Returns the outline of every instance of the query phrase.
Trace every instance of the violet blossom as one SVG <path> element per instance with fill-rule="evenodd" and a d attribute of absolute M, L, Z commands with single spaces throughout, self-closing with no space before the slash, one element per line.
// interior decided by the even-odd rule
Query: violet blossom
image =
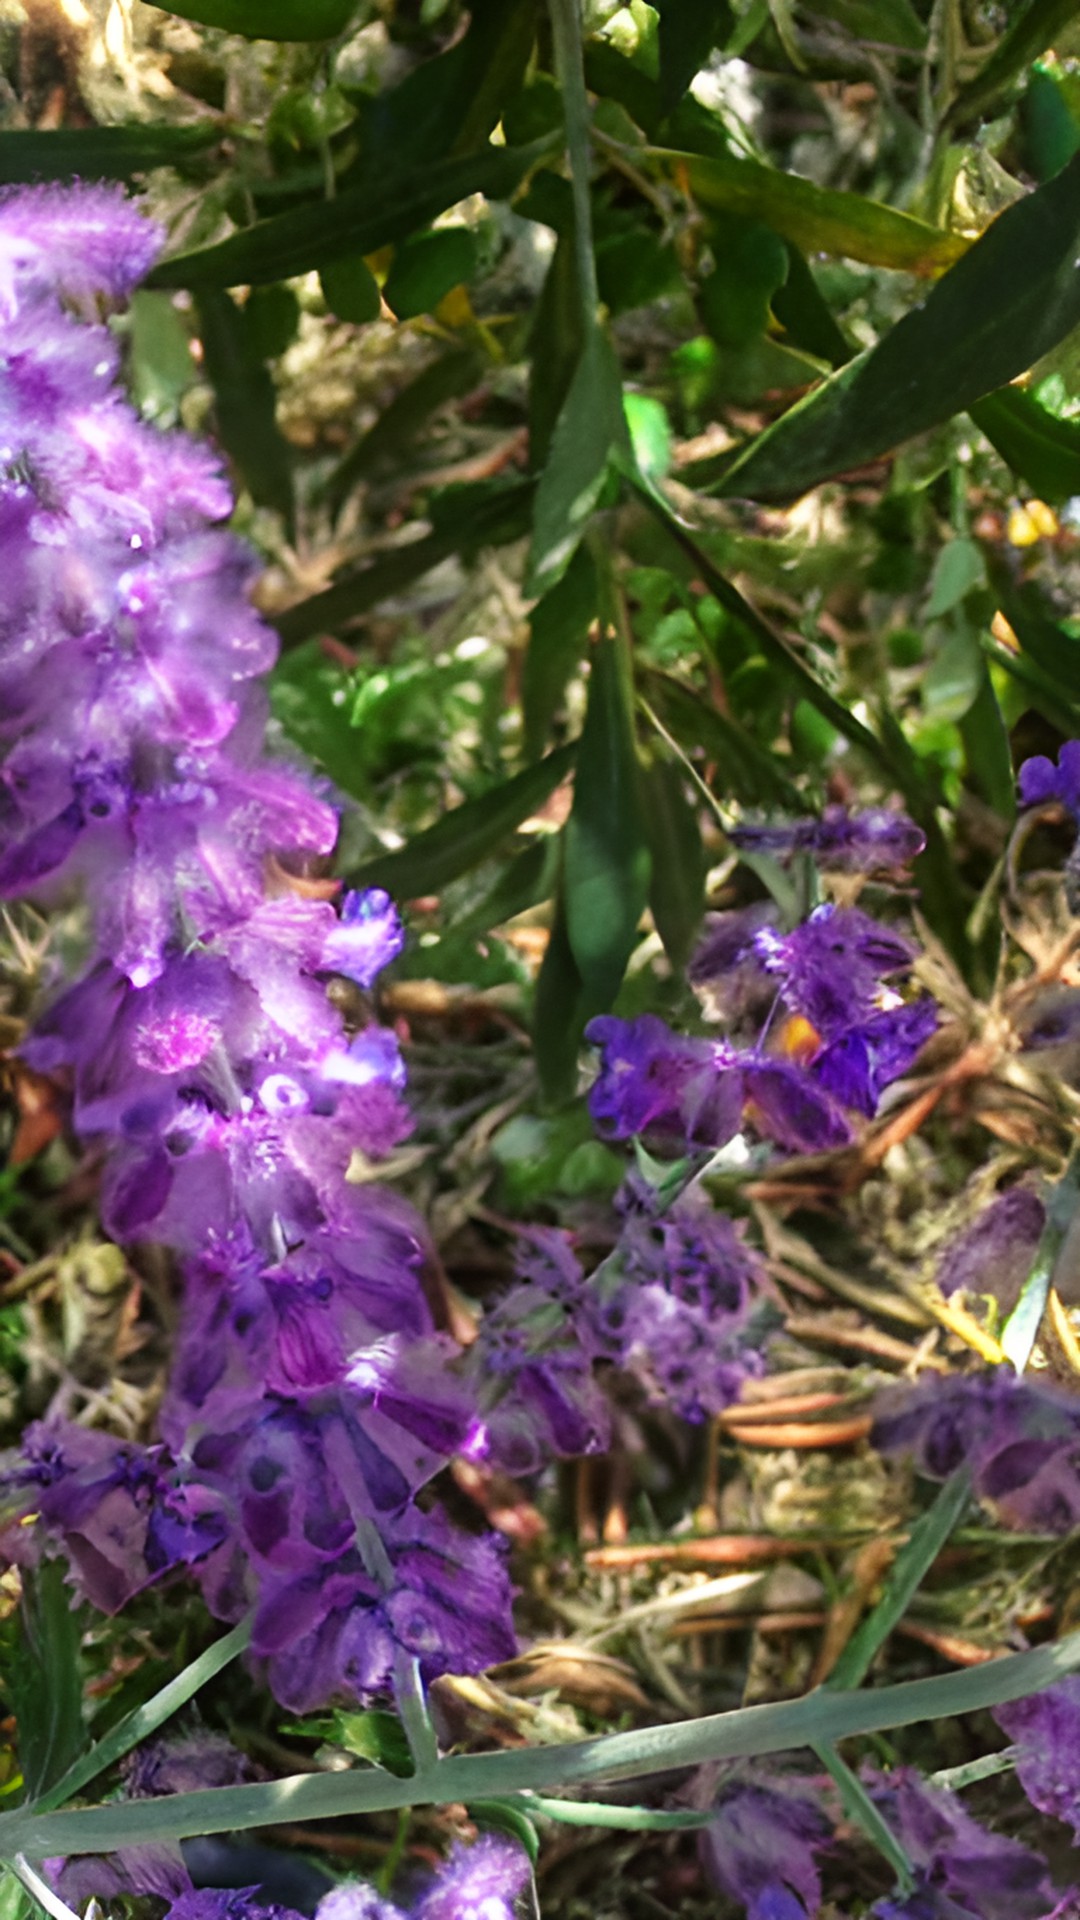
<path fill-rule="evenodd" d="M 1029 1800 L 1039 1810 L 1071 1825 L 1075 1838 L 1080 1839 L 1080 1677 L 1072 1673 L 1042 1693 L 993 1708 L 994 1719 L 1017 1749 L 1016 1774 Z"/>
<path fill-rule="evenodd" d="M 913 1920 L 921 1920 L 921 1914 L 949 1916 L 949 1901 L 955 1900 L 962 1914 L 978 1915 L 978 1920 L 1049 1920 L 1058 1898 L 1039 1856 L 1020 1842 L 990 1831 L 969 1815 L 956 1793 L 928 1784 L 913 1768 L 897 1768 L 885 1775 L 864 1768 L 862 1777 L 872 1800 L 922 1880 L 923 1896 L 917 1895 L 909 1910 Z M 906 1915 L 903 1902 L 892 1908 L 892 1916 Z M 889 1916 L 889 1904 L 878 1910 Z"/>
<path fill-rule="evenodd" d="M 925 1381 L 914 1387 L 889 1388 L 878 1397 L 872 1441 L 884 1454 L 910 1453 L 918 1470 L 933 1479 L 944 1479 L 963 1462 L 969 1464 L 975 1495 L 993 1507 L 1004 1524 L 1019 1530 L 1063 1534 L 1080 1522 L 1080 1402 L 1029 1377 L 1019 1378 L 1007 1368 Z"/>
<path fill-rule="evenodd" d="M 600 1133 L 613 1140 L 650 1133 L 690 1147 L 723 1147 L 747 1121 L 760 1133 L 793 1153 L 829 1151 L 851 1140 L 850 1112 L 873 1116 L 886 1087 L 907 1070 L 937 1025 L 937 1009 L 928 995 L 905 1003 L 887 980 L 909 973 L 917 952 L 911 943 L 856 909 L 823 905 L 787 935 L 778 931 L 757 907 L 716 917 L 689 972 L 695 988 L 711 997 L 713 1010 L 745 1032 L 741 1041 L 677 1035 L 654 1015 L 625 1020 L 606 1015 L 590 1022 L 585 1034 L 601 1051 L 601 1069 L 590 1095 L 590 1110 Z"/>
<path fill-rule="evenodd" d="M 105 1150 L 102 1219 L 118 1240 L 153 1239 L 180 1257 L 184 1285 L 177 1355 L 155 1445 L 144 1448 L 47 1419 L 0 1473 L 6 1549 L 15 1556 L 63 1552 L 78 1590 L 107 1612 L 153 1581 L 187 1572 L 220 1619 L 255 1611 L 252 1647 L 287 1704 L 366 1699 L 391 1687 L 398 1656 L 418 1659 L 426 1675 L 478 1666 L 513 1652 L 509 1581 L 499 1543 L 459 1532 L 417 1497 L 452 1457 L 487 1444 L 454 1342 L 435 1331 L 423 1288 L 424 1228 L 395 1195 L 346 1179 L 355 1152 L 378 1161 L 410 1130 L 396 1037 L 369 1018 L 353 1032 L 326 989 L 335 972 L 368 989 L 405 937 L 384 891 L 345 892 L 337 906 L 305 888 L 335 848 L 339 821 L 332 791 L 271 741 L 264 685 L 277 642 L 247 600 L 253 562 L 220 523 L 233 502 L 210 450 L 144 425 L 120 392 L 118 347 L 96 304 L 122 300 L 153 260 L 162 236 L 116 188 L 48 186 L 0 195 L 0 538 L 6 585 L 0 625 L 0 894 L 49 900 L 81 881 L 90 907 L 90 950 L 83 974 L 42 1012 L 23 1049 L 36 1070 L 70 1078 L 74 1127 Z"/>
<path fill-rule="evenodd" d="M 700 1843 L 703 1864 L 710 1879 L 728 1897 L 743 1904 L 747 1920 L 809 1920 L 818 1912 L 822 1886 L 816 1858 L 831 1837 L 831 1826 L 813 1789 L 779 1776 L 771 1779 L 749 1773 L 728 1780 L 720 1791 Z"/>

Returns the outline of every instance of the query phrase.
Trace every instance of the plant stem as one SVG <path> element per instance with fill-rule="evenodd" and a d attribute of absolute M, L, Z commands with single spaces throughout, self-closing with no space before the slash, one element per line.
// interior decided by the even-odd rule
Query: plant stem
<path fill-rule="evenodd" d="M 579 0 L 549 0 L 556 74 L 562 92 L 566 142 L 570 168 L 574 216 L 575 250 L 585 340 L 599 327 L 599 296 L 594 258 L 590 188 L 591 153 L 590 116 L 585 84 L 582 44 L 582 23 Z"/>

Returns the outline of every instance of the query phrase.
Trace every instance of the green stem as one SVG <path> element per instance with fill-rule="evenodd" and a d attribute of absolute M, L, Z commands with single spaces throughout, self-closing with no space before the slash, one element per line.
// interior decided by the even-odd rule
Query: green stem
<path fill-rule="evenodd" d="M 857 1777 L 830 1744 L 815 1744 L 814 1750 L 839 1790 L 844 1811 L 848 1818 L 859 1826 L 891 1866 L 902 1894 L 910 1893 L 914 1887 L 914 1874 L 912 1863 Z"/>
<path fill-rule="evenodd" d="M 549 0 L 556 74 L 562 93 L 565 130 L 573 199 L 576 258 L 585 340 L 598 328 L 599 299 L 593 243 L 590 185 L 591 158 L 590 117 L 585 81 L 582 42 L 582 23 L 579 0 Z"/>
<path fill-rule="evenodd" d="M 393 1777 L 381 1769 L 299 1776 L 264 1784 L 225 1788 L 38 1816 L 24 1808 L 0 1817 L 0 1860 L 22 1853 L 32 1860 L 60 1854 L 110 1851 L 139 1843 L 168 1842 L 187 1836 L 377 1811 L 409 1805 L 463 1803 L 569 1786 L 638 1779 L 711 1760 L 756 1757 L 981 1710 L 1034 1694 L 1080 1666 L 1080 1631 L 1057 1643 L 942 1676 L 854 1693 L 816 1692 L 800 1700 L 746 1708 L 673 1726 L 650 1727 L 554 1747 L 448 1757 L 420 1779 Z"/>

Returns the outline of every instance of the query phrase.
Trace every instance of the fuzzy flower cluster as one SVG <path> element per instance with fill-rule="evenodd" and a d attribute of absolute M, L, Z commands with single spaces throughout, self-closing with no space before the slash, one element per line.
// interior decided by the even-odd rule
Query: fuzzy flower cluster
<path fill-rule="evenodd" d="M 152 1448 L 50 1420 L 36 1427 L 0 1479 L 0 1514 L 13 1555 L 64 1551 L 82 1593 L 110 1613 L 146 1584 L 187 1567 L 222 1620 L 255 1610 L 253 1645 L 280 1700 L 297 1711 L 336 1698 L 363 1700 L 391 1685 L 402 1660 L 429 1675 L 477 1668 L 512 1652 L 508 1578 L 497 1540 L 464 1534 L 416 1497 L 453 1455 L 485 1445 L 471 1390 L 450 1370 L 458 1349 L 435 1328 L 422 1283 L 423 1233 L 393 1194 L 345 1178 L 355 1150 L 377 1160 L 410 1129 L 395 1036 L 373 1023 L 350 1029 L 326 988 L 336 974 L 367 988 L 403 943 L 393 903 L 379 890 L 343 895 L 319 877 L 339 831 L 333 798 L 271 744 L 265 684 L 276 641 L 249 604 L 250 556 L 218 523 L 231 511 L 230 493 L 208 449 L 146 427 L 124 399 L 108 309 L 128 294 L 156 256 L 161 236 L 117 190 L 91 186 L 20 190 L 0 199 L 0 538 L 6 591 L 0 611 L 0 897 L 51 900 L 80 882 L 91 906 L 92 952 L 84 975 L 49 1007 L 24 1049 L 33 1067 L 68 1078 L 78 1132 L 104 1149 L 104 1224 L 118 1240 L 154 1240 L 176 1251 L 184 1283 L 178 1356 Z"/>
<path fill-rule="evenodd" d="M 824 904 L 786 934 L 774 925 L 770 906 L 764 904 L 710 916 L 703 941 L 690 967 L 690 978 L 713 1018 L 725 1022 L 724 1039 L 678 1035 L 654 1014 L 628 1021 L 607 1015 L 591 1021 L 587 1035 L 601 1051 L 601 1070 L 590 1099 L 594 1123 L 608 1139 L 651 1133 L 690 1147 L 723 1147 L 746 1125 L 791 1152 L 817 1153 L 844 1145 L 852 1136 L 852 1114 L 874 1115 L 884 1089 L 908 1069 L 938 1023 L 936 1005 L 928 995 L 905 1001 L 891 982 L 908 975 L 917 953 L 912 943 L 858 909 Z"/>

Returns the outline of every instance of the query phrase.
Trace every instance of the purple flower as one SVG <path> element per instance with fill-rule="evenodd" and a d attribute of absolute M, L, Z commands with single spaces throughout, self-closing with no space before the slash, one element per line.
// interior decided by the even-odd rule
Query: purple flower
<path fill-rule="evenodd" d="M 511 1839 L 491 1834 L 482 1836 L 470 1847 L 456 1845 L 438 1876 L 413 1909 L 413 1920 L 515 1920 L 515 1901 L 531 1882 L 531 1866 L 523 1848 Z"/>
<path fill-rule="evenodd" d="M 246 1783 L 254 1776 L 251 1761 L 224 1736 L 205 1730 L 188 1736 L 148 1741 L 136 1748 L 124 1764 L 126 1793 L 132 1798 L 150 1797 Z"/>
<path fill-rule="evenodd" d="M 42 290 L 82 302 L 101 294 L 117 299 L 127 296 L 149 269 L 161 247 L 162 235 L 117 188 L 101 185 L 43 186 L 8 190 L 0 200 L 0 309 L 11 319 L 27 296 Z"/>
<path fill-rule="evenodd" d="M 1042 1201 L 1029 1188 L 1015 1187 L 996 1197 L 961 1235 L 947 1248 L 939 1263 L 936 1278 L 941 1293 L 947 1297 L 959 1291 L 971 1294 L 992 1294 L 1005 1315 L 1013 1308 L 1033 1261 L 1045 1225 L 1046 1211 Z"/>
<path fill-rule="evenodd" d="M 1061 1534 L 1080 1522 L 1080 1404 L 1029 1378 L 1019 1379 L 1004 1368 L 993 1372 L 930 1380 L 913 1388 L 889 1389 L 878 1398 L 873 1443 L 884 1453 L 912 1452 L 918 1469 L 932 1478 L 943 1479 L 964 1461 L 970 1463 L 976 1495 L 994 1506 L 1004 1523 L 1016 1529 Z"/>
<path fill-rule="evenodd" d="M 346 893 L 342 901 L 340 923 L 328 936 L 323 948 L 323 966 L 348 976 L 366 989 L 380 971 L 402 951 L 405 937 L 396 908 L 386 892 L 378 887 Z"/>
<path fill-rule="evenodd" d="M 831 1836 L 831 1827 L 812 1789 L 790 1781 L 745 1777 L 731 1779 L 721 1790 L 712 1816 L 702 1835 L 701 1848 L 705 1870 L 724 1895 L 745 1905 L 747 1920 L 809 1920 L 821 1902 L 821 1886 L 816 1857 Z"/>
<path fill-rule="evenodd" d="M 915 1868 L 925 1875 L 925 1887 L 954 1898 L 982 1920 L 1045 1920 L 1055 1895 L 1039 1856 L 1017 1841 L 990 1832 L 969 1815 L 956 1794 L 928 1785 L 914 1769 L 898 1768 L 883 1776 L 864 1769 L 863 1778 L 871 1797 Z M 931 1905 L 928 1910 L 934 1916 L 941 1910 Z"/>
<path fill-rule="evenodd" d="M 258 1896 L 259 1890 L 253 1886 L 241 1889 L 192 1889 L 181 1894 L 169 1908 L 166 1920 L 304 1920 L 295 1910 L 270 1902 L 263 1902 Z"/>
<path fill-rule="evenodd" d="M 1075 1838 L 1080 1839 L 1080 1677 L 1072 1673 L 1042 1693 L 994 1708 L 994 1717 L 1007 1736 L 1019 1749 L 1016 1767 L 1018 1778 L 1029 1800 L 1038 1809 L 1072 1826 Z"/>
<path fill-rule="evenodd" d="M 814 1060 L 814 1076 L 817 1083 L 843 1106 L 874 1116 L 885 1088 L 905 1073 L 938 1025 L 938 1009 L 928 995 L 914 1001 L 871 1015 L 865 1022 L 834 1040 Z"/>
<path fill-rule="evenodd" d="M 917 952 L 913 945 L 854 908 L 840 908 L 828 904 L 817 908 L 787 936 L 779 936 L 767 927 L 756 934 L 753 945 L 764 968 L 776 978 L 787 1007 L 807 1019 L 824 1041 L 833 1041 L 878 1012 L 881 981 L 889 975 L 908 971 Z"/>
<path fill-rule="evenodd" d="M 588 1099 L 593 1120 L 603 1137 L 619 1139 L 651 1130 L 679 1135 L 696 1144 L 720 1147 L 738 1132 L 742 1101 L 741 1078 L 731 1067 L 728 1050 L 715 1043 L 678 1036 L 656 1015 L 645 1014 L 629 1022 L 607 1015 L 590 1021 L 585 1037 L 601 1049 L 601 1071 Z"/>
<path fill-rule="evenodd" d="M 1070 740 L 1063 744 L 1056 765 L 1044 756 L 1035 756 L 1024 762 L 1019 770 L 1018 787 L 1023 806 L 1037 806 L 1057 801 L 1080 822 L 1080 741 Z"/>
<path fill-rule="evenodd" d="M 835 804 L 826 807 L 820 819 L 806 818 L 784 825 L 744 824 L 730 831 L 729 837 L 739 849 L 777 853 L 782 858 L 789 858 L 798 852 L 809 852 L 824 868 L 835 871 L 868 873 L 907 866 L 925 847 L 925 835 L 906 814 L 882 808 L 853 813 L 846 807 Z"/>

